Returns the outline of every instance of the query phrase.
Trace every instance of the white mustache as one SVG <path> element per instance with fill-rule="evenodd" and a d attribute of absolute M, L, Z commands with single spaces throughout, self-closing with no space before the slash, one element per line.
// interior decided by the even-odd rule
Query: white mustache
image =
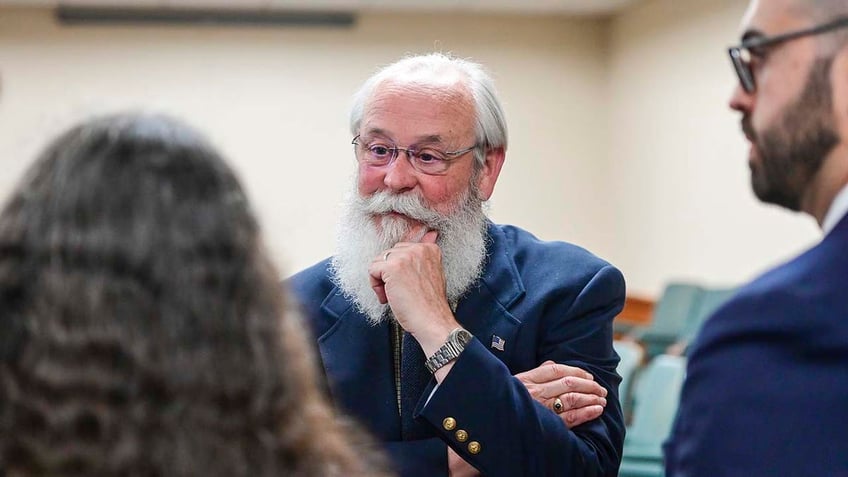
<path fill-rule="evenodd" d="M 369 214 L 374 215 L 384 214 L 393 212 L 404 215 L 421 223 L 432 229 L 439 230 L 448 224 L 449 219 L 430 209 L 426 206 L 422 197 L 416 193 L 396 194 L 386 191 L 378 191 L 367 197 L 361 197 L 362 205 L 362 209 Z"/>

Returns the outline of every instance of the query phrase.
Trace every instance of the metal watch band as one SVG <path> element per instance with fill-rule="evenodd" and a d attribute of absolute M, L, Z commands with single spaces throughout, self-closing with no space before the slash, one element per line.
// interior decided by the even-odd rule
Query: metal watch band
<path fill-rule="evenodd" d="M 439 369 L 455 359 L 461 354 L 471 337 L 470 333 L 461 328 L 457 328 L 450 333 L 446 342 L 430 357 L 425 361 L 425 366 L 431 373 L 435 373 Z"/>

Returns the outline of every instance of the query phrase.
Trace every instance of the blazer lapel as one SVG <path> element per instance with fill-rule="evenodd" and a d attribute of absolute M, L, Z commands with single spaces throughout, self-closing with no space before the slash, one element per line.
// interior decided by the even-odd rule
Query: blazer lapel
<path fill-rule="evenodd" d="M 515 373 L 509 364 L 514 362 L 512 358 L 517 333 L 520 327 L 520 321 L 509 311 L 513 303 L 525 294 L 524 286 L 516 269 L 508 241 L 501 229 L 489 222 L 488 231 L 490 242 L 483 276 L 459 303 L 456 310 L 456 319 L 485 346 Z"/>
<path fill-rule="evenodd" d="M 335 289 L 322 304 L 322 311 L 325 317 L 336 320 L 325 333 L 318 337 L 318 345 L 330 385 L 331 394 L 334 402 L 366 425 L 369 430 L 381 440 L 398 440 L 400 435 L 400 420 L 397 409 L 392 352 L 390 344 L 390 328 L 387 322 L 372 326 L 364 315 L 357 311 L 339 290 Z"/>

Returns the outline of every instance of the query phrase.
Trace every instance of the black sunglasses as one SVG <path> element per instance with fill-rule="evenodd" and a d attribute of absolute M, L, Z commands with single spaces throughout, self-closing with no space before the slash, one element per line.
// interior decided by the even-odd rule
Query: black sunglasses
<path fill-rule="evenodd" d="M 728 52 L 742 87 L 748 93 L 755 93 L 756 87 L 751 66 L 751 50 L 761 48 L 770 47 L 799 38 L 807 36 L 817 35 L 848 26 L 848 17 L 837 19 L 831 22 L 805 29 L 790 32 L 770 37 L 761 36 L 747 40 L 736 46 L 728 48 Z"/>

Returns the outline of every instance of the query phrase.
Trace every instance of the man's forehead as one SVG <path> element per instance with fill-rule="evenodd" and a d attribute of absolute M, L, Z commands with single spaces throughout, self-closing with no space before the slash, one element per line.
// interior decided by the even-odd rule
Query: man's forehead
<path fill-rule="evenodd" d="M 459 134 L 464 135 L 465 129 L 474 130 L 474 105 L 469 93 L 461 88 L 410 87 L 406 84 L 393 84 L 389 83 L 378 86 L 371 98 L 367 101 L 363 117 L 362 132 L 391 135 L 409 127 L 414 127 L 417 139 L 432 142 L 448 140 L 448 136 Z"/>
<path fill-rule="evenodd" d="M 367 123 L 362 132 L 364 136 L 389 139 L 393 139 L 393 131 L 372 125 Z M 446 138 L 442 134 L 436 133 L 423 133 L 416 136 L 416 143 L 438 143 L 445 142 Z"/>
<path fill-rule="evenodd" d="M 408 101 L 425 100 L 435 104 L 444 103 L 452 104 L 462 108 L 473 107 L 472 94 L 466 83 L 462 81 L 438 82 L 426 82 L 401 79 L 385 80 L 376 86 L 371 96 L 371 101 L 391 99 Z"/>
<path fill-rule="evenodd" d="M 752 0 L 749 5 L 743 17 L 740 30 L 743 40 L 755 36 L 771 36 L 807 26 L 809 20 L 798 0 Z"/>

